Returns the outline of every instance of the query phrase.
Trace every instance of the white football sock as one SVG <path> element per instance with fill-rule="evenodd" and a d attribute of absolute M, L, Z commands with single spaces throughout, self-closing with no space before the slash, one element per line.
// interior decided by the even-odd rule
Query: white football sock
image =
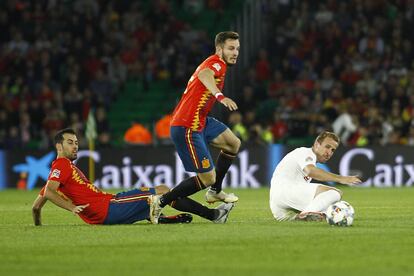
<path fill-rule="evenodd" d="M 326 191 L 319 194 L 314 198 L 311 202 L 302 212 L 318 212 L 325 211 L 328 207 L 330 205 L 340 200 L 341 196 L 339 192 L 331 189 L 331 190 Z"/>

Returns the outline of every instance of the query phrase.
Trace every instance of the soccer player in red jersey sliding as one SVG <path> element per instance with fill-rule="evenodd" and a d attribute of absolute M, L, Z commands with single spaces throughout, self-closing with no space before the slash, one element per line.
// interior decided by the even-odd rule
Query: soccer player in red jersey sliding
<path fill-rule="evenodd" d="M 236 32 L 226 31 L 217 34 L 215 40 L 215 54 L 210 56 L 199 65 L 189 80 L 186 89 L 174 111 L 171 126 L 171 137 L 182 162 L 187 171 L 196 172 L 196 176 L 186 179 L 169 192 L 161 196 L 150 196 L 151 209 L 150 214 L 151 222 L 157 225 L 159 216 L 163 207 L 180 198 L 191 195 L 210 186 L 206 194 L 206 201 L 210 203 L 221 201 L 226 202 L 225 209 L 230 211 L 238 198 L 233 194 L 228 194 L 222 191 L 222 181 L 239 150 L 241 142 L 227 126 L 215 119 L 207 116 L 215 102 L 219 102 L 232 111 L 238 108 L 235 102 L 222 94 L 227 67 L 236 64 L 240 47 L 239 36 Z M 208 147 L 209 144 L 221 150 L 217 160 L 215 169 Z"/>
<path fill-rule="evenodd" d="M 90 182 L 76 165 L 71 162 L 77 158 L 78 146 L 78 142 L 76 134 L 72 129 L 64 129 L 55 134 L 55 145 L 57 152 L 57 157 L 52 164 L 51 170 L 46 185 L 41 191 L 33 204 L 32 212 L 35 225 L 41 225 L 41 210 L 45 203 L 49 200 L 56 205 L 73 213 L 89 224 L 130 224 L 142 220 L 149 219 L 149 215 L 150 207 L 148 201 L 149 197 L 156 194 L 160 195 L 169 191 L 168 187 L 164 185 L 157 186 L 154 188 L 146 188 L 136 189 L 116 194 L 111 194 L 101 191 Z M 174 201 L 170 204 L 177 210 L 193 213 L 216 223 L 222 223 L 226 222 L 228 214 L 224 203 L 215 209 L 210 209 L 186 197 Z M 191 222 L 192 218 L 190 214 L 181 214 L 176 216 L 167 217 L 161 216 L 160 223 L 168 223 Z"/>

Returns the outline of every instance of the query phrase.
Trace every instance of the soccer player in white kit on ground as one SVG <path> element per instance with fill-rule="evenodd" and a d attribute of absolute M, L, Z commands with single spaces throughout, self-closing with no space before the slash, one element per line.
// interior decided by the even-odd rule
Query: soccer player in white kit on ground
<path fill-rule="evenodd" d="M 323 213 L 329 205 L 340 200 L 343 192 L 336 188 L 321 184 L 315 183 L 310 183 L 312 179 L 323 181 L 332 181 L 348 185 L 354 185 L 362 182 L 357 176 L 343 176 L 325 171 L 325 170 L 316 167 L 316 162 L 324 163 L 329 160 L 340 143 L 340 139 L 335 133 L 324 131 L 317 138 L 311 148 L 301 147 L 292 151 L 285 156 L 276 167 L 271 180 L 270 197 L 270 206 L 273 216 L 278 220 L 290 220 L 319 221 L 323 220 L 325 216 Z"/>

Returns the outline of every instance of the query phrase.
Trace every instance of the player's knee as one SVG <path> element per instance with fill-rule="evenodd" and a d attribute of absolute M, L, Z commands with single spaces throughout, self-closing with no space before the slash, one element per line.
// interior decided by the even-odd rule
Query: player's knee
<path fill-rule="evenodd" d="M 239 138 L 235 136 L 231 141 L 231 144 L 229 141 L 222 149 L 228 152 L 229 153 L 236 155 L 238 152 L 240 148 L 241 144 L 241 142 Z"/>
<path fill-rule="evenodd" d="M 205 187 L 208 187 L 214 184 L 216 180 L 216 174 L 214 169 L 213 171 L 212 171 L 208 173 L 199 174 L 198 176 L 200 180 Z"/>
<path fill-rule="evenodd" d="M 343 193 L 342 191 L 336 188 L 332 187 L 331 187 L 327 190 L 329 191 L 333 191 L 337 193 L 339 198 L 338 200 L 341 200 Z"/>
<path fill-rule="evenodd" d="M 343 193 L 341 190 L 337 189 L 334 189 L 339 193 L 340 199 L 342 199 Z"/>
<path fill-rule="evenodd" d="M 169 192 L 170 188 L 169 190 L 168 186 L 161 184 L 163 185 L 156 186 L 155 188 L 156 194 L 164 194 L 168 192 Z"/>
<path fill-rule="evenodd" d="M 206 178 L 202 181 L 204 186 L 208 187 L 214 184 L 215 184 L 216 180 L 215 174 L 214 176 L 209 176 L 211 177 Z"/>
<path fill-rule="evenodd" d="M 237 154 L 239 150 L 241 145 L 241 140 L 237 137 L 236 136 L 232 145 L 232 152 L 236 154 L 236 152 Z"/>

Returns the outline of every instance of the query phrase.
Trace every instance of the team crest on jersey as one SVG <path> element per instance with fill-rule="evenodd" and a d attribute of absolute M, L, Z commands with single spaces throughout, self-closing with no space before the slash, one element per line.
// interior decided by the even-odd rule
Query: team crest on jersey
<path fill-rule="evenodd" d="M 51 177 L 57 178 L 61 177 L 60 176 L 61 171 L 57 169 L 54 169 L 51 174 Z"/>
<path fill-rule="evenodd" d="M 308 157 L 304 160 L 307 162 L 309 162 L 313 161 L 313 158 L 312 157 Z"/>
<path fill-rule="evenodd" d="M 220 71 L 221 67 L 220 64 L 216 63 L 212 65 L 217 71 Z"/>
<path fill-rule="evenodd" d="M 205 169 L 210 167 L 210 163 L 209 159 L 205 158 L 202 160 L 202 168 L 204 168 Z"/>

